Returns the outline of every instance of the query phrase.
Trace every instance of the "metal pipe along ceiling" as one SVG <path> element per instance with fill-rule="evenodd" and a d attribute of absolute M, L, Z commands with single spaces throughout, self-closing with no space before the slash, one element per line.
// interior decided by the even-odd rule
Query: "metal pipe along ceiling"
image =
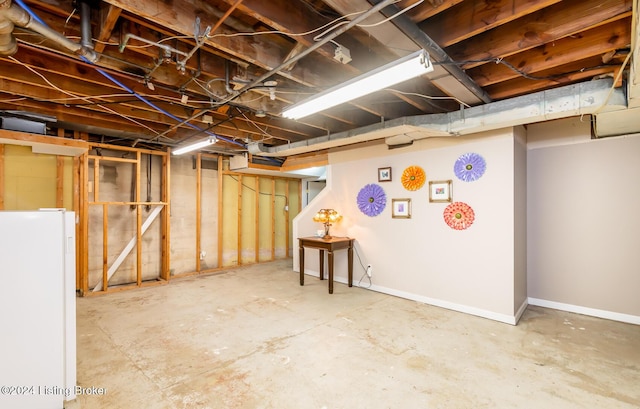
<path fill-rule="evenodd" d="M 96 53 L 91 49 L 72 41 L 43 24 L 37 21 L 22 7 L 15 4 L 11 4 L 11 1 L 5 1 L 0 6 L 0 55 L 6 56 L 15 54 L 17 50 L 16 41 L 12 34 L 14 26 L 17 26 L 32 30 L 55 42 L 66 49 L 74 53 L 84 57 L 94 63 L 97 59 Z"/>

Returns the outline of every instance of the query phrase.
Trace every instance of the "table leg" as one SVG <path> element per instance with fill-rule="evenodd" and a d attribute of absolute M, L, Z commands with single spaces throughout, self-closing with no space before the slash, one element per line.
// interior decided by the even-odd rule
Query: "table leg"
<path fill-rule="evenodd" d="M 348 248 L 348 286 L 352 288 L 353 276 L 353 249 L 351 245 Z"/>
<path fill-rule="evenodd" d="M 304 284 L 304 247 L 302 246 L 301 245 L 299 250 L 300 260 L 300 285 L 303 286 Z"/>
<path fill-rule="evenodd" d="M 319 276 L 320 280 L 323 280 L 324 278 L 324 250 L 320 249 L 319 252 Z"/>
<path fill-rule="evenodd" d="M 329 294 L 333 294 L 333 289 L 334 269 L 334 258 L 333 251 L 329 251 L 328 253 L 328 257 L 329 281 Z"/>

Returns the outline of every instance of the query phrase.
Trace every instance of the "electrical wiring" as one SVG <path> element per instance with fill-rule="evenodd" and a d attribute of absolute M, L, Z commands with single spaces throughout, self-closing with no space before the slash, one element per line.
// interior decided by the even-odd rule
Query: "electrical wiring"
<path fill-rule="evenodd" d="M 359 253 L 356 246 L 354 244 L 353 248 L 359 263 L 364 271 L 363 275 L 361 277 L 356 285 L 358 287 L 367 289 L 372 287 L 372 281 L 371 279 L 366 272 L 367 268 L 364 265 L 360 257 Z M 369 284 L 368 286 L 362 286 L 361 283 L 365 276 L 366 277 L 368 278 Z"/>
<path fill-rule="evenodd" d="M 242 116 L 248 122 L 256 128 L 265 136 L 267 137 L 262 140 L 263 141 L 269 139 L 277 139 L 285 141 L 290 145 L 291 141 L 287 139 L 281 137 L 277 137 L 268 133 L 266 129 L 261 128 L 257 123 L 248 117 L 247 117 L 245 113 L 243 111 Z"/>
<path fill-rule="evenodd" d="M 67 26 L 72 17 L 74 16 L 77 9 L 75 8 L 74 8 L 65 21 L 63 28 L 67 29 L 66 28 Z"/>
<path fill-rule="evenodd" d="M 208 87 L 211 82 L 216 81 L 226 81 L 221 78 L 215 78 L 208 81 L 206 83 L 201 80 L 194 78 L 193 81 L 209 95 L 213 98 L 218 100 L 213 103 L 212 102 L 212 106 L 220 106 L 225 105 L 231 102 L 241 95 L 235 95 L 233 94 L 223 99 L 219 96 L 213 93 Z M 259 100 L 265 97 L 265 95 L 260 95 L 254 99 L 242 101 L 246 103 L 253 102 Z M 264 86 L 257 86 L 250 89 L 266 88 Z"/>
<path fill-rule="evenodd" d="M 493 58 L 459 61 L 437 62 L 433 62 L 433 65 L 452 65 L 463 66 L 469 64 L 484 63 L 488 63 L 492 62 L 498 64 L 502 64 L 524 78 L 532 80 L 551 80 L 551 81 L 566 77 L 572 74 L 583 72 L 587 70 L 597 69 L 599 68 L 611 66 L 612 65 L 603 65 L 591 67 L 587 67 L 577 70 L 560 74 L 545 76 L 537 76 L 529 74 L 519 69 L 512 64 L 506 61 L 502 58 L 497 58 Z"/>
<path fill-rule="evenodd" d="M 6 100 L 0 100 L 0 103 L 10 103 L 24 101 L 29 99 L 25 97 L 20 97 L 18 98 L 14 98 Z"/>
<path fill-rule="evenodd" d="M 322 37 L 330 33 L 342 25 L 348 23 L 345 19 L 357 15 L 367 12 L 365 11 L 356 12 L 337 18 L 321 26 L 303 33 L 288 33 L 276 30 L 262 32 L 244 33 L 222 34 L 208 35 L 207 39 L 219 37 L 229 37 L 246 35 L 275 34 L 283 34 L 289 36 L 305 36 L 326 29 L 326 30 L 315 37 L 314 41 L 320 41 Z M 237 98 L 237 95 L 233 94 L 223 97 L 218 96 L 214 94 L 205 86 L 203 86 L 202 82 L 196 81 L 199 87 L 203 89 L 209 96 L 215 99 L 214 105 L 219 106 L 227 104 Z M 174 36 L 161 39 L 158 43 L 169 41 L 173 39 L 192 38 L 189 36 Z M 420 0 L 420 2 L 416 3 L 395 15 L 398 15 L 405 12 L 421 3 L 424 0 Z M 143 48 L 153 46 L 150 44 L 136 46 L 128 46 L 132 48 Z M 71 14 L 67 17 L 66 22 L 70 21 L 76 10 L 74 9 Z M 119 45 L 109 42 L 100 42 L 109 46 Z M 338 45 L 335 41 L 331 40 L 332 43 Z M 395 16 L 382 21 L 387 21 Z M 28 9 L 27 11 L 33 15 Z M 158 108 L 151 106 L 155 109 Z M 375 24 L 381 24 L 381 22 Z M 99 41 L 95 39 L 93 41 Z"/>
<path fill-rule="evenodd" d="M 70 96 L 76 98 L 85 99 L 85 97 L 80 96 L 65 90 L 59 87 L 54 84 L 45 76 L 31 67 L 19 60 L 12 56 L 9 56 L 8 58 L 18 64 L 22 66 L 36 75 L 42 79 L 46 83 L 54 89 L 62 93 Z M 158 134 L 158 132 L 152 128 L 146 125 L 141 123 L 134 119 L 126 116 L 116 111 L 101 104 L 97 104 L 95 105 L 114 115 L 118 116 L 146 129 L 150 131 L 155 134 Z"/>
<path fill-rule="evenodd" d="M 638 40 L 638 35 L 637 31 L 638 27 L 638 14 L 640 5 L 640 1 L 634 1 L 632 9 L 632 27 L 631 40 L 630 51 L 617 73 L 615 77 L 612 85 L 608 92 L 607 96 L 603 102 L 593 113 L 594 116 L 599 113 L 605 107 L 614 91 L 616 83 L 620 80 L 626 66 L 631 60 L 631 58 L 637 48 L 636 44 Z"/>
<path fill-rule="evenodd" d="M 364 24 L 358 24 L 358 27 L 365 28 L 374 27 L 382 24 L 394 19 L 399 16 L 405 13 L 424 2 L 424 0 L 419 0 L 419 1 L 399 11 L 395 14 L 389 17 L 378 22 L 366 25 Z"/>
<path fill-rule="evenodd" d="M 261 195 L 279 197 L 281 197 L 285 199 L 285 206 L 288 206 L 288 198 L 286 195 L 271 193 L 269 193 L 257 192 Z M 256 190 L 255 189 L 250 186 L 249 186 L 244 183 L 242 183 L 242 187 L 254 192 L 255 194 Z M 231 175 L 229 175 L 230 178 L 237 182 L 240 181 L 235 176 Z"/>
<path fill-rule="evenodd" d="M 197 126 L 189 122 L 190 119 L 182 120 L 169 112 L 159 107 L 150 101 L 134 91 L 100 68 L 84 56 L 80 56 L 81 60 L 91 65 L 99 73 L 124 90 L 128 92 L 144 103 L 172 119 L 173 119 L 180 123 L 176 126 L 186 125 L 200 132 L 204 132 L 212 137 L 226 141 L 230 143 L 239 145 L 244 147 L 244 145 L 234 140 L 226 138 L 216 134 L 203 130 Z M 48 27 L 48 25 L 43 21 L 21 0 L 15 0 L 17 4 L 21 6 L 33 19 L 41 23 L 43 26 Z M 153 132 L 156 136 L 156 138 L 163 137 L 166 132 L 158 133 L 154 129 Z M 132 119 L 125 116 L 122 116 L 126 119 L 132 121 Z M 152 128 L 139 124 L 148 129 Z M 114 114 L 121 116 L 121 115 L 114 111 Z"/>
<path fill-rule="evenodd" d="M 471 106 L 455 97 L 451 96 L 431 96 L 423 94 L 416 93 L 410 92 L 406 92 L 395 89 L 387 88 L 386 90 L 390 91 L 404 95 L 408 95 L 415 96 L 427 99 L 436 100 L 453 100 L 464 106 L 468 108 Z"/>
<path fill-rule="evenodd" d="M 342 25 L 347 24 L 347 21 L 342 21 L 354 16 L 362 14 L 369 10 L 363 10 L 346 14 L 316 28 L 305 32 L 297 33 L 286 32 L 278 30 L 272 30 L 256 32 L 243 32 L 228 34 L 216 34 L 207 36 L 207 39 L 211 39 L 219 37 L 255 36 L 269 34 L 279 34 L 291 37 L 306 36 L 327 28 L 326 30 L 314 37 L 314 41 L 319 41 L 326 35 Z M 425 0 L 421 0 L 416 3 L 402 10 L 394 15 L 379 22 L 368 25 L 357 24 L 358 27 L 373 27 L 384 23 L 410 10 L 423 2 Z M 393 4 L 400 2 L 400 0 L 396 0 Z"/>

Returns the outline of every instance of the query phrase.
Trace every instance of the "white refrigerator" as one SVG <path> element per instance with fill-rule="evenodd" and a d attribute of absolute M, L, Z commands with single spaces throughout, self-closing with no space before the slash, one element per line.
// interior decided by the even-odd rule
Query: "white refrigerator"
<path fill-rule="evenodd" d="M 35 211 L 0 211 L 0 388 L 0 408 L 59 409 L 64 408 L 64 401 L 75 399 L 76 371 L 76 311 L 75 288 L 75 213 L 57 209 Z"/>

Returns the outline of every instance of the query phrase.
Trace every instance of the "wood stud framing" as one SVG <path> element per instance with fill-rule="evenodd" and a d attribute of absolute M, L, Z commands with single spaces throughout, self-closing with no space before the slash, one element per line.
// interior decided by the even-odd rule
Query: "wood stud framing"
<path fill-rule="evenodd" d="M 80 295 L 107 293 L 130 288 L 166 283 L 171 279 L 170 236 L 170 186 L 170 150 L 164 152 L 94 143 L 86 143 L 89 150 L 72 158 L 72 187 L 73 199 L 72 206 L 77 215 L 76 234 L 76 287 Z M 248 175 L 225 170 L 223 156 L 197 153 L 196 177 L 197 195 L 195 214 L 196 220 L 196 270 L 193 274 L 212 272 L 226 268 L 223 264 L 225 224 L 222 199 L 225 191 L 224 176 L 230 176 L 238 181 L 237 199 L 237 264 L 266 261 L 261 259 L 260 252 L 261 238 L 260 225 L 269 229 L 271 260 L 276 259 L 276 228 L 282 229 L 286 235 L 286 256 L 290 257 L 290 191 L 293 183 L 297 183 L 298 199 L 300 210 L 302 186 L 300 180 L 270 176 Z M 133 206 L 135 210 L 135 282 L 114 286 L 110 286 L 109 246 L 113 239 L 109 237 L 109 221 L 117 207 Z M 202 191 L 203 187 L 202 160 L 203 156 L 217 160 L 217 193 L 218 201 L 217 242 L 217 266 L 203 271 L 200 257 L 202 248 Z M 143 280 L 143 207 L 148 205 L 163 206 L 160 212 L 160 269 L 158 278 L 154 280 Z M 101 187 L 100 176 L 105 163 L 109 162 L 134 164 L 135 197 L 128 200 L 109 201 Z M 153 202 L 141 202 L 141 172 L 143 155 L 161 156 L 160 200 Z M 56 156 L 56 206 L 64 208 L 64 179 L 66 160 L 65 156 Z M 95 283 L 89 281 L 89 252 L 102 250 L 100 286 L 91 291 Z M 90 247 L 89 237 L 92 233 L 89 224 L 90 209 L 100 208 L 102 233 L 99 233 L 100 247 Z M 276 212 L 277 187 L 284 185 L 285 209 L 285 222 L 282 227 Z M 5 152 L 4 145 L 0 143 L 0 210 L 4 209 L 4 191 L 5 179 L 4 168 Z M 242 260 L 243 244 L 256 247 L 253 259 Z M 89 154 L 94 148 L 123 153 L 120 157 Z M 255 236 L 250 244 L 243 233 L 243 223 L 252 223 L 248 228 L 253 229 Z M 252 200 L 254 209 L 249 212 L 243 211 L 243 194 L 248 194 L 254 190 L 255 198 L 245 197 L 245 203 L 248 211 Z M 261 210 L 268 213 L 268 220 L 261 220 Z M 267 195 L 269 200 L 260 200 Z M 93 180 L 90 185 L 90 175 Z"/>
<path fill-rule="evenodd" d="M 227 170 L 220 170 L 223 165 L 219 162 L 219 195 L 221 199 L 224 189 L 223 184 L 224 176 L 233 176 L 237 181 L 238 188 L 236 201 L 238 208 L 238 219 L 235 226 L 238 232 L 236 254 L 238 264 L 246 263 L 242 260 L 242 246 L 252 244 L 255 248 L 254 262 L 270 261 L 276 259 L 276 229 L 281 228 L 285 233 L 285 256 L 290 257 L 290 248 L 291 241 L 289 237 L 291 219 L 290 214 L 290 193 L 291 183 L 296 183 L 298 195 L 297 209 L 301 208 L 301 200 L 302 184 L 299 179 L 269 176 L 249 175 Z M 261 260 L 260 255 L 260 224 L 268 223 L 269 228 L 270 256 L 268 260 Z M 280 211 L 276 204 L 278 182 L 284 183 L 285 195 L 285 206 L 289 206 L 285 211 L 284 223 L 282 224 L 277 216 L 276 211 Z M 249 189 L 255 189 L 255 208 L 249 215 L 243 207 L 243 191 L 245 187 Z M 243 236 L 242 227 L 247 218 L 252 221 L 252 228 L 255 234 L 254 243 L 248 243 Z M 260 214 L 261 208 L 260 195 L 269 195 L 268 220 L 261 220 Z M 223 243 L 224 233 L 224 219 L 223 210 L 220 206 L 218 218 L 219 222 L 218 227 L 219 243 Z M 268 181 L 268 188 L 266 192 L 260 189 L 262 179 Z M 223 249 L 219 245 L 219 263 L 221 263 Z M 255 178 L 253 182 L 246 182 L 250 178 Z"/>
<path fill-rule="evenodd" d="M 169 215 L 168 210 L 169 188 L 169 153 L 140 149 L 100 144 L 89 144 L 89 148 L 101 148 L 135 154 L 135 159 L 120 157 L 103 156 L 84 154 L 79 159 L 80 165 L 77 179 L 81 182 L 78 187 L 80 195 L 78 239 L 79 265 L 78 271 L 80 292 L 84 295 L 114 291 L 133 286 L 138 287 L 157 284 L 168 281 L 170 260 L 169 255 Z M 134 206 L 136 223 L 135 234 L 135 271 L 136 275 L 135 283 L 114 288 L 110 288 L 108 284 L 108 252 L 109 206 Z M 154 281 L 143 281 L 143 245 L 142 214 L 143 206 L 158 205 L 163 206 L 160 231 L 162 253 L 160 263 L 161 269 L 158 279 Z M 102 200 L 100 192 L 100 166 L 101 162 L 132 163 L 134 167 L 135 197 L 130 201 L 112 201 Z M 89 207 L 100 206 L 102 210 L 102 275 L 101 290 L 89 292 L 89 264 L 88 260 L 89 244 Z M 157 202 L 141 202 L 141 167 L 143 154 L 161 156 L 162 160 L 161 191 L 161 200 Z M 93 166 L 93 200 L 91 200 L 87 189 L 89 169 L 91 162 Z"/>
<path fill-rule="evenodd" d="M 161 182 L 161 201 L 165 203 L 161 216 L 161 243 L 162 255 L 160 276 L 162 280 L 168 281 L 170 277 L 170 155 L 171 153 L 169 148 L 167 154 L 162 156 L 162 170 L 161 172 L 163 176 Z"/>
<path fill-rule="evenodd" d="M 195 226 L 196 250 L 196 272 L 201 272 L 201 257 L 200 257 L 202 249 L 201 243 L 202 231 L 202 183 L 202 157 L 201 153 L 197 153 L 196 156 L 196 222 Z"/>
<path fill-rule="evenodd" d="M 60 156 L 56 156 L 56 208 L 64 208 L 64 167 L 65 166 L 64 157 Z"/>

